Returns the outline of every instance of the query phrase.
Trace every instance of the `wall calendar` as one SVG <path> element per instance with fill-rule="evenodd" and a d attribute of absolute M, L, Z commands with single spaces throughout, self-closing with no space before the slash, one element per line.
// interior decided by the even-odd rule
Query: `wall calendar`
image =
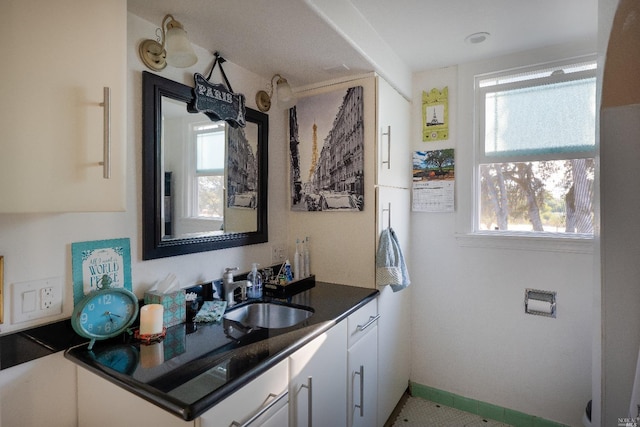
<path fill-rule="evenodd" d="M 442 149 L 444 150 L 418 151 L 413 153 L 413 176 L 412 199 L 412 211 L 417 212 L 454 212 L 455 167 L 454 162 L 454 149 Z"/>

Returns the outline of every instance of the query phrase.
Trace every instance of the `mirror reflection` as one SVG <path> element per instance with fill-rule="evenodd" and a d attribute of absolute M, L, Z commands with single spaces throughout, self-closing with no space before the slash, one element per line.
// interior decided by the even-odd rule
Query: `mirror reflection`
<path fill-rule="evenodd" d="M 142 179 L 143 231 L 143 260 L 266 242 L 268 238 L 267 229 L 267 205 L 268 115 L 246 107 L 246 128 L 237 128 L 223 121 L 212 121 L 207 114 L 189 112 L 188 106 L 193 102 L 193 88 L 143 71 L 143 175 Z"/>
<path fill-rule="evenodd" d="M 257 232 L 257 193 L 258 173 L 257 150 L 258 125 L 248 121 L 246 128 L 235 128 L 222 121 L 213 122 L 204 113 L 189 114 L 183 102 L 163 96 L 161 101 L 162 111 L 162 168 L 164 175 L 163 189 L 164 201 L 162 208 L 162 240 L 185 238 L 192 235 L 219 235 L 231 232 Z"/>

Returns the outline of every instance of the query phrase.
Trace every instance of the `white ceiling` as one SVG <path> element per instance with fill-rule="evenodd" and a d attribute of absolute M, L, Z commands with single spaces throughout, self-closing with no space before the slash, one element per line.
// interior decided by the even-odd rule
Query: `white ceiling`
<path fill-rule="evenodd" d="M 339 0 L 356 8 L 364 21 L 352 24 L 361 27 L 366 24 L 380 37 L 379 43 L 385 43 L 412 72 L 452 65 L 555 44 L 585 40 L 595 40 L 597 35 L 597 0 Z M 296 87 L 335 78 L 375 70 L 367 55 L 337 33 L 332 22 L 327 22 L 311 9 L 307 3 L 321 5 L 324 0 L 128 0 L 129 11 L 159 26 L 165 14 L 170 13 L 184 25 L 192 42 L 212 51 L 219 51 L 223 57 L 234 63 L 265 77 L 280 72 Z M 470 45 L 463 42 L 467 35 L 481 31 L 491 33 L 489 39 L 482 44 Z"/>
<path fill-rule="evenodd" d="M 395 0 L 350 0 L 381 36 L 414 71 L 436 68 L 545 46 L 596 38 L 598 0 Z M 487 32 L 491 35 L 487 41 L 478 45 L 470 45 L 464 42 L 465 37 L 475 32 Z"/>

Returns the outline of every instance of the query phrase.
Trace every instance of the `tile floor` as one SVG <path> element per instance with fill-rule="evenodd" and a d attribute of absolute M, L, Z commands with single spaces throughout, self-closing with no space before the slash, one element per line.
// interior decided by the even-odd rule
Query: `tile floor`
<path fill-rule="evenodd" d="M 416 397 L 407 397 L 404 402 L 399 404 L 399 412 L 393 422 L 386 424 L 391 427 L 478 427 L 482 426 L 493 427 L 509 427 L 509 425 L 489 419 L 485 419 L 480 416 L 465 412 Z"/>

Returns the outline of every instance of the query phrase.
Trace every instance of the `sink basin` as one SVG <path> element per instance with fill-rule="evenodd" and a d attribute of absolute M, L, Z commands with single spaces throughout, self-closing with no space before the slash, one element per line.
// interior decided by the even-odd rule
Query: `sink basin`
<path fill-rule="evenodd" d="M 300 323 L 313 315 L 312 309 L 273 303 L 261 302 L 255 302 L 231 310 L 224 315 L 224 319 L 237 322 L 246 327 L 253 328 L 257 327 L 270 329 L 285 328 L 293 326 Z"/>

